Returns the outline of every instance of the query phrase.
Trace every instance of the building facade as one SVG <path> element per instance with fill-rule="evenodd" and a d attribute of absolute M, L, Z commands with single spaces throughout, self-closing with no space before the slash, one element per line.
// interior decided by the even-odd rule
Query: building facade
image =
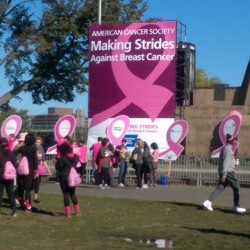
<path fill-rule="evenodd" d="M 176 119 L 184 119 L 188 121 L 189 127 L 189 131 L 184 143 L 185 145 L 185 155 L 193 155 L 208 156 L 211 151 L 221 146 L 219 135 L 219 126 L 221 122 L 231 111 L 236 110 L 242 114 L 242 125 L 238 136 L 238 140 L 240 144 L 237 151 L 238 156 L 245 157 L 250 157 L 250 143 L 249 139 L 250 117 L 250 61 L 249 61 L 241 87 L 230 87 L 227 85 L 221 85 L 208 88 L 194 88 L 192 95 L 192 105 L 184 106 L 176 106 Z"/>

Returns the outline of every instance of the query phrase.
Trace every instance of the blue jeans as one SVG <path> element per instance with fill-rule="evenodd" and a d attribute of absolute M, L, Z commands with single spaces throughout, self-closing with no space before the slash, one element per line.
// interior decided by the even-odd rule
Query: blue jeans
<path fill-rule="evenodd" d="M 121 184 L 125 184 L 125 180 L 127 169 L 127 164 L 125 160 L 126 159 L 121 159 L 120 163 L 120 167 L 118 179 L 118 184 L 123 183 Z"/>

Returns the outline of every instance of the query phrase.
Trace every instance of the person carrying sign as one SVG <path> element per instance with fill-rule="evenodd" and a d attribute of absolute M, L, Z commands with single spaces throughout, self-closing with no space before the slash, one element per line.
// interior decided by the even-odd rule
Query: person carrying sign
<path fill-rule="evenodd" d="M 219 182 L 216 188 L 209 197 L 203 204 L 204 208 L 210 211 L 213 211 L 212 203 L 225 189 L 228 185 L 233 189 L 234 199 L 234 205 L 232 209 L 232 212 L 239 213 L 245 213 L 246 209 L 239 206 L 239 201 L 240 197 L 239 192 L 240 186 L 238 181 L 235 175 L 235 163 L 236 163 L 234 154 L 232 148 L 233 142 L 234 144 L 235 139 L 232 135 L 228 134 L 226 136 L 226 144 L 222 149 L 219 156 L 218 172 L 219 176 Z"/>

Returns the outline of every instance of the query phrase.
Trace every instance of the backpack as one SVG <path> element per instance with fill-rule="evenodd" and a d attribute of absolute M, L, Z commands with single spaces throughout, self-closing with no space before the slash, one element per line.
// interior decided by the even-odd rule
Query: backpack
<path fill-rule="evenodd" d="M 46 173 L 46 168 L 41 164 L 39 164 L 38 167 L 37 171 L 40 176 L 47 174 Z"/>
<path fill-rule="evenodd" d="M 28 160 L 26 156 L 23 156 L 21 159 L 20 163 L 18 165 L 17 170 L 17 174 L 20 175 L 28 175 L 29 173 L 29 167 Z"/>
<path fill-rule="evenodd" d="M 69 187 L 75 187 L 80 184 L 81 184 L 82 181 L 81 178 L 77 172 L 74 167 L 71 167 L 70 172 L 68 178 L 68 183 Z"/>
<path fill-rule="evenodd" d="M 160 181 L 161 185 L 167 185 L 167 179 L 165 175 L 161 175 L 160 177 Z"/>
<path fill-rule="evenodd" d="M 16 177 L 16 170 L 11 161 L 8 161 L 5 163 L 3 175 L 3 179 L 8 180 L 14 180 Z"/>

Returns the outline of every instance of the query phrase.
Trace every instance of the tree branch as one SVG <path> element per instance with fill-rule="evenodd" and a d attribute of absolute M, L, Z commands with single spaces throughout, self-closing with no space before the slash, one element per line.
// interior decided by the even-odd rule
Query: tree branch
<path fill-rule="evenodd" d="M 21 85 L 4 94 L 4 95 L 0 97 L 0 107 L 1 107 L 13 98 L 17 96 L 20 93 L 28 89 L 29 83 L 25 83 Z"/>

